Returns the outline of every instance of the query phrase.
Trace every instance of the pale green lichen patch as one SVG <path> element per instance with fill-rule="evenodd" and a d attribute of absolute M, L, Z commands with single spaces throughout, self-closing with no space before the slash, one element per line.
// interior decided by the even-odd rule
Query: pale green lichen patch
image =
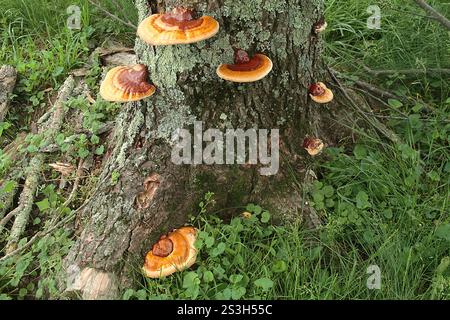
<path fill-rule="evenodd" d="M 230 0 L 226 0 L 223 5 L 222 12 L 223 16 L 227 17 L 231 17 L 233 19 L 238 19 L 244 21 L 257 21 L 262 19 L 263 13 L 262 6 L 263 0 L 243 1 Z"/>
<path fill-rule="evenodd" d="M 120 148 L 117 155 L 116 159 L 117 167 L 121 169 L 125 166 L 125 164 L 127 157 L 127 151 L 132 147 L 132 143 L 137 134 L 139 133 L 141 128 L 145 121 L 144 116 L 141 111 L 136 111 L 134 116 L 129 123 L 126 128 L 127 119 L 123 119 L 118 122 L 119 134 L 123 134 L 125 136 L 121 144 L 115 144 Z M 134 107 L 133 105 L 130 107 Z"/>

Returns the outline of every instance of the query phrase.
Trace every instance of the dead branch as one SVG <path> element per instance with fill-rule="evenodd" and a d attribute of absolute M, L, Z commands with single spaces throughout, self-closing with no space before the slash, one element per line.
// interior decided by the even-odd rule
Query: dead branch
<path fill-rule="evenodd" d="M 450 30 L 450 20 L 449 20 L 432 7 L 429 5 L 423 0 L 415 0 L 416 4 L 418 5 L 424 10 L 430 14 L 433 18 L 439 22 L 449 30 Z"/>
<path fill-rule="evenodd" d="M 3 121 L 9 109 L 9 99 L 12 92 L 15 86 L 17 75 L 16 70 L 11 66 L 5 65 L 0 68 L 0 123 Z"/>
<path fill-rule="evenodd" d="M 44 161 L 44 154 L 38 153 L 30 162 L 24 188 L 21 194 L 17 208 L 10 212 L 0 223 L 0 231 L 12 217 L 16 216 L 6 245 L 6 254 L 15 251 L 19 240 L 27 225 L 32 208 L 35 194 L 39 183 L 40 174 Z M 65 115 L 65 105 L 74 89 L 75 83 L 73 77 L 68 77 L 59 91 L 55 105 L 53 107 L 54 112 L 48 121 L 43 126 L 39 128 L 39 132 L 45 134 L 47 143 L 53 142 L 54 137 L 60 129 Z"/>
<path fill-rule="evenodd" d="M 394 70 L 396 69 L 376 70 L 370 69 L 369 67 L 365 66 L 363 66 L 365 70 L 366 71 L 372 75 L 376 76 L 391 75 L 395 74 L 410 75 L 415 75 L 436 74 L 450 74 L 450 69 L 440 68 L 415 69 L 402 69 Z"/>
<path fill-rule="evenodd" d="M 39 184 L 39 178 L 43 161 L 43 156 L 39 154 L 32 159 L 30 163 L 29 170 L 25 184 L 19 200 L 19 206 L 6 216 L 10 218 L 16 216 L 8 241 L 5 252 L 7 253 L 16 249 L 19 240 L 26 227 L 33 204 L 37 188 Z"/>
<path fill-rule="evenodd" d="M 369 123 L 377 130 L 386 137 L 393 142 L 397 143 L 401 141 L 399 137 L 391 130 L 382 123 L 375 118 L 369 117 L 366 113 L 371 112 L 370 108 L 363 108 L 367 110 L 362 109 L 350 96 L 347 91 L 343 86 L 338 79 L 336 75 L 337 72 L 329 68 L 328 69 L 329 73 L 338 86 L 340 90 L 344 96 L 350 103 L 355 110 Z"/>
<path fill-rule="evenodd" d="M 33 236 L 26 244 L 7 253 L 4 257 L 0 258 L 0 263 L 13 256 L 32 246 L 36 241 L 43 238 L 47 236 L 56 230 L 64 226 L 75 218 L 78 212 L 79 212 L 86 206 L 89 201 L 89 197 L 81 206 L 72 212 L 62 220 L 58 222 L 58 217 L 56 214 L 51 221 L 49 225 L 53 227 L 45 231 L 45 230 L 40 231 Z M 77 191 L 79 186 L 79 182 L 81 178 L 81 174 L 83 171 L 83 160 L 81 160 L 78 167 L 76 179 L 71 193 L 68 198 L 63 205 L 63 207 L 68 207 L 72 202 Z"/>
<path fill-rule="evenodd" d="M 422 105 L 432 112 L 436 112 L 437 110 L 432 106 L 422 101 L 407 97 L 401 97 L 394 94 L 384 89 L 382 89 L 376 86 L 366 82 L 359 80 L 355 81 L 354 81 L 356 86 L 360 88 L 368 91 L 373 93 L 383 99 L 394 99 L 406 104 L 412 103 L 414 104 L 418 103 Z"/>

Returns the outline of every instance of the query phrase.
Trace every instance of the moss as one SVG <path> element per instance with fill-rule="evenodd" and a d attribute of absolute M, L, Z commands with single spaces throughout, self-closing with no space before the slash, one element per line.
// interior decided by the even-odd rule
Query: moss
<path fill-rule="evenodd" d="M 228 204 L 231 206 L 240 206 L 244 205 L 247 200 L 249 196 L 248 189 L 249 177 L 242 174 L 237 166 L 230 171 L 230 176 L 228 181 L 234 182 L 229 186 L 228 197 Z"/>
<path fill-rule="evenodd" d="M 197 189 L 203 191 L 206 189 L 204 188 L 209 188 L 209 191 L 213 192 L 218 191 L 217 184 L 217 177 L 213 174 L 210 172 L 206 171 L 202 171 L 196 175 L 194 179 L 194 185 L 195 189 Z"/>

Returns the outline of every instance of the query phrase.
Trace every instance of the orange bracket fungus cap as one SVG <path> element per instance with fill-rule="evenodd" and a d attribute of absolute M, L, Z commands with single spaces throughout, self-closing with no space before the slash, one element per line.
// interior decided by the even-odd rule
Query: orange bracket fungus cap
<path fill-rule="evenodd" d="M 156 90 L 155 86 L 147 82 L 148 78 L 148 71 L 146 65 L 138 64 L 132 67 L 124 66 L 115 67 L 108 72 L 100 87 L 100 94 L 104 100 L 115 102 L 121 102 L 138 101 L 153 95 Z"/>
<path fill-rule="evenodd" d="M 251 59 L 248 54 L 248 53 L 240 49 L 235 50 L 234 64 L 223 64 L 218 67 L 217 72 L 219 77 L 225 80 L 241 83 L 258 81 L 266 76 L 271 72 L 273 65 L 271 59 L 262 54 L 255 54 Z"/>
<path fill-rule="evenodd" d="M 319 139 L 308 137 L 306 139 L 305 137 L 303 144 L 303 148 L 310 154 L 308 155 L 314 156 L 318 155 L 323 149 L 324 147 L 324 143 Z"/>
<path fill-rule="evenodd" d="M 188 44 L 198 42 L 213 37 L 219 30 L 219 23 L 213 18 L 209 16 L 204 16 L 198 19 L 194 19 L 192 10 L 181 7 L 176 7 L 170 13 L 160 14 L 154 14 L 145 19 L 139 24 L 137 33 L 140 38 L 147 43 L 153 45 L 165 45 Z"/>
<path fill-rule="evenodd" d="M 312 100 L 318 103 L 323 104 L 328 103 L 332 101 L 334 97 L 333 92 L 329 89 L 328 89 L 324 83 L 320 82 L 313 84 L 309 87 L 309 93 Z"/>
<path fill-rule="evenodd" d="M 159 278 L 164 277 L 191 267 L 196 262 L 197 251 L 194 246 L 196 240 L 197 230 L 193 227 L 181 227 L 183 228 L 177 229 L 165 236 L 162 236 L 157 243 L 153 245 L 152 249 L 146 256 L 143 271 L 148 278 Z"/>

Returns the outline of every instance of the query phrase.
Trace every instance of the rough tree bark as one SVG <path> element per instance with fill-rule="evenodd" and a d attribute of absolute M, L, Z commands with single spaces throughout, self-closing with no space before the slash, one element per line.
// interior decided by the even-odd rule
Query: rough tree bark
<path fill-rule="evenodd" d="M 301 147 L 305 135 L 319 136 L 329 145 L 335 145 L 342 135 L 334 120 L 339 117 L 337 103 L 318 105 L 309 100 L 307 90 L 310 84 L 317 81 L 331 81 L 321 61 L 322 39 L 312 31 L 314 23 L 323 18 L 324 0 L 262 0 L 246 1 L 224 0 L 160 0 L 156 1 L 136 0 L 136 6 L 141 20 L 151 13 L 163 12 L 179 5 L 194 8 L 198 13 L 213 15 L 221 25 L 220 33 L 212 39 L 194 45 L 159 47 L 150 47 L 138 39 L 135 48 L 140 61 L 149 67 L 151 79 L 158 88 L 157 94 L 144 102 L 127 104 L 119 116 L 97 190 L 79 218 L 79 237 L 65 261 L 65 285 L 68 292 L 77 291 L 86 299 L 116 298 L 120 288 L 132 286 L 130 273 L 140 269 L 145 254 L 157 237 L 184 223 L 188 214 L 194 213 L 200 198 L 208 191 L 215 192 L 216 207 L 223 208 L 241 206 L 251 201 L 257 202 L 277 213 L 280 219 L 301 219 L 302 196 L 296 192 L 291 177 L 292 171 L 305 172 L 310 158 Z M 171 135 L 178 128 L 189 128 L 195 120 L 202 120 L 206 129 L 246 128 L 280 129 L 281 144 L 280 171 L 276 176 L 260 176 L 258 166 L 176 166 L 171 161 Z M 249 84 L 235 84 L 220 80 L 214 72 L 219 64 L 233 62 L 233 46 L 255 53 L 263 52 L 275 62 L 272 73 L 260 82 Z"/>

